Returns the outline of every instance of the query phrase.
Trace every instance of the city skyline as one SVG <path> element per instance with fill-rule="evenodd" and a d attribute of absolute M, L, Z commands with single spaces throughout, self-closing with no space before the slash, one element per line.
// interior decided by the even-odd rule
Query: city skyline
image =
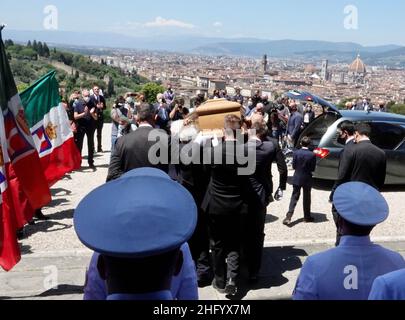
<path fill-rule="evenodd" d="M 112 5 L 110 1 L 102 0 L 83 3 L 76 0 L 68 1 L 55 0 L 51 3 L 41 0 L 33 3 L 5 1 L 1 5 L 0 22 L 7 23 L 9 30 L 29 30 L 38 31 L 45 30 L 44 21 L 51 12 L 44 10 L 51 5 L 57 9 L 57 30 L 64 31 L 114 33 L 139 37 L 182 35 L 225 38 L 254 38 L 270 40 L 290 39 L 299 40 L 326 40 L 336 42 L 355 42 L 367 46 L 392 44 L 405 45 L 405 39 L 401 33 L 405 26 L 401 16 L 405 9 L 405 3 L 394 0 L 388 0 L 383 3 L 365 0 L 342 0 L 330 1 L 312 0 L 308 1 L 288 0 L 282 2 L 272 1 L 264 3 L 258 0 L 244 1 L 225 1 L 217 2 L 208 0 L 203 3 L 187 2 L 176 0 L 170 2 L 159 0 L 136 3 L 126 0 L 119 1 L 119 5 Z"/>

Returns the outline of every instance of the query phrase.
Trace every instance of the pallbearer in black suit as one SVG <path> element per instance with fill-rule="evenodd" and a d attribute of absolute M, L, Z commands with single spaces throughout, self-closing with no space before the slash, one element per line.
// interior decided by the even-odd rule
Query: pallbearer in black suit
<path fill-rule="evenodd" d="M 316 157 L 314 153 L 308 149 L 312 142 L 310 138 L 304 137 L 301 142 L 302 149 L 295 152 L 293 158 L 293 167 L 295 171 L 293 182 L 293 192 L 288 213 L 286 219 L 282 222 L 287 226 L 291 224 L 291 220 L 300 197 L 301 193 L 301 189 L 303 189 L 303 194 L 304 220 L 306 223 L 313 222 L 314 219 L 311 215 L 311 193 L 313 180 L 312 175 L 316 168 Z"/>
<path fill-rule="evenodd" d="M 345 146 L 340 155 L 338 178 L 332 190 L 329 201 L 332 203 L 334 194 L 336 189 L 341 185 L 345 183 L 350 182 L 348 175 L 344 172 L 342 166 L 340 165 L 342 160 L 346 153 L 349 153 L 351 149 L 355 147 L 355 128 L 354 124 L 350 121 L 343 121 L 338 127 L 338 137 L 337 142 Z M 337 234 L 335 246 L 339 246 L 342 235 L 339 229 L 338 224 L 338 213 L 334 205 L 332 205 L 332 212 L 335 223 L 337 230 Z"/>
<path fill-rule="evenodd" d="M 358 182 L 363 182 L 379 190 L 384 186 L 385 182 L 387 165 L 387 161 L 385 152 L 370 142 L 371 128 L 367 123 L 361 123 L 355 126 L 355 133 L 356 145 L 345 150 L 340 163 L 339 176 L 343 181 Z"/>
<path fill-rule="evenodd" d="M 271 171 L 272 164 L 276 157 L 276 151 L 275 144 L 271 141 L 262 141 L 267 138 L 268 130 L 267 125 L 264 120 L 261 122 L 254 122 L 249 132 L 249 140 L 246 146 L 248 153 L 252 147 L 256 155 L 256 169 L 254 174 L 249 177 L 249 183 L 247 186 L 246 196 L 248 205 L 248 213 L 245 226 L 246 228 L 246 251 L 249 276 L 249 280 L 253 282 L 257 281 L 259 271 L 261 266 L 263 249 L 265 234 L 264 235 L 265 220 L 268 205 L 273 201 L 272 195 L 273 191 L 273 187 Z"/>
<path fill-rule="evenodd" d="M 199 287 L 205 287 L 211 285 L 213 279 L 211 259 L 210 258 L 210 243 L 208 231 L 208 218 L 206 213 L 200 208 L 203 200 L 209 183 L 210 177 L 209 172 L 204 165 L 203 158 L 203 146 L 192 142 L 198 134 L 198 130 L 194 125 L 189 125 L 188 127 L 181 130 L 179 134 L 180 144 L 180 163 L 177 167 L 177 181 L 190 192 L 196 202 L 198 210 L 198 217 L 197 226 L 193 235 L 188 243 L 190 247 L 191 253 L 197 269 L 197 278 Z M 182 159 L 192 159 L 191 163 L 185 163 Z M 197 147 L 201 152 L 196 152 Z M 192 148 L 188 147 L 192 144 Z"/>
<path fill-rule="evenodd" d="M 202 209 L 208 213 L 209 225 L 209 232 L 212 244 L 213 266 L 215 279 L 213 285 L 219 292 L 231 295 L 235 295 L 237 291 L 237 281 L 239 276 L 241 243 L 241 219 L 242 215 L 247 213 L 247 206 L 244 196 L 244 191 L 248 182 L 247 176 L 240 175 L 240 169 L 246 166 L 238 164 L 237 152 L 244 153 L 244 141 L 237 141 L 237 131 L 241 129 L 241 119 L 233 115 L 229 115 L 225 117 L 225 124 L 224 128 L 225 140 L 222 144 L 212 149 L 212 155 L 216 155 L 213 160 L 211 167 L 211 178 L 206 195 L 202 204 Z"/>

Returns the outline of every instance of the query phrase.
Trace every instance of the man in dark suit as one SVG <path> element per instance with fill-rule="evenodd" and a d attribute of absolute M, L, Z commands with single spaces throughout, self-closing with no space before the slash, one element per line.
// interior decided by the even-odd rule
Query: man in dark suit
<path fill-rule="evenodd" d="M 345 146 L 340 155 L 339 168 L 338 177 L 330 195 L 329 201 L 333 204 L 333 197 L 336 189 L 341 185 L 350 181 L 345 179 L 349 178 L 343 171 L 342 173 L 341 161 L 345 154 L 345 152 L 349 152 L 349 150 L 355 146 L 355 128 L 354 124 L 350 121 L 344 121 L 338 125 L 338 137 L 337 142 Z M 336 244 L 334 245 L 339 246 L 342 235 L 338 227 L 338 213 L 334 205 L 332 207 L 332 212 L 335 223 L 337 229 Z"/>
<path fill-rule="evenodd" d="M 268 126 L 268 132 L 266 136 L 262 140 L 266 142 L 271 142 L 274 147 L 276 156 L 274 161 L 276 162 L 279 175 L 279 186 L 274 196 L 275 200 L 280 201 L 283 196 L 283 192 L 286 190 L 288 178 L 288 169 L 285 157 L 283 152 L 280 146 L 279 140 L 271 136 L 271 127 Z M 265 121 L 263 116 L 259 117 L 255 117 L 252 121 L 252 127 L 257 123 L 261 124 L 262 121 Z M 270 177 L 271 189 L 273 193 L 273 181 L 272 170 L 270 170 Z"/>
<path fill-rule="evenodd" d="M 363 182 L 373 187 L 378 190 L 381 190 L 385 183 L 387 164 L 387 160 L 385 152 L 370 142 L 371 126 L 365 123 L 359 123 L 355 129 L 355 136 L 356 144 L 350 147 L 345 149 L 340 163 L 338 183 L 349 182 Z"/>
<path fill-rule="evenodd" d="M 106 101 L 104 97 L 100 94 L 100 90 L 98 86 L 93 87 L 93 95 L 91 96 L 90 103 L 91 108 L 95 108 L 97 112 L 96 128 L 97 134 L 97 152 L 103 152 L 102 147 L 102 131 L 104 123 L 104 110 L 108 109 L 107 108 L 106 105 Z"/>
<path fill-rule="evenodd" d="M 256 283 L 261 265 L 264 241 L 265 237 L 264 231 L 266 214 L 268 205 L 272 202 L 273 187 L 271 171 L 272 164 L 276 157 L 276 149 L 274 143 L 270 141 L 264 141 L 268 133 L 268 127 L 264 120 L 261 122 L 252 123 L 252 127 L 249 131 L 249 140 L 246 146 L 248 152 L 255 152 L 256 156 L 256 169 L 254 174 L 249 177 L 249 182 L 247 186 L 246 196 L 248 205 L 248 213 L 245 224 L 246 230 L 246 251 L 249 275 L 249 280 Z"/>
<path fill-rule="evenodd" d="M 152 105 L 144 103 L 140 107 L 138 114 L 139 124 L 139 128 L 135 131 L 120 138 L 117 142 L 114 154 L 112 156 L 107 179 L 107 182 L 119 178 L 125 173 L 134 169 L 145 167 L 150 167 L 160 169 L 168 173 L 169 155 L 169 138 L 166 131 L 154 129 L 155 108 Z M 157 134 L 159 139 L 155 140 Z"/>
<path fill-rule="evenodd" d="M 247 176 L 239 175 L 239 170 L 243 165 L 238 164 L 237 153 L 239 152 L 244 153 L 244 143 L 237 140 L 237 131 L 241 129 L 241 119 L 233 115 L 228 115 L 225 119 L 225 141 L 221 144 L 211 150 L 212 159 L 211 172 L 211 178 L 206 195 L 202 204 L 202 209 L 208 214 L 209 226 L 209 230 L 212 246 L 214 278 L 213 287 L 220 292 L 230 295 L 235 295 L 237 291 L 237 281 L 239 276 L 241 243 L 241 216 L 247 212 L 247 207 L 244 197 L 244 189 L 247 183 Z"/>
<path fill-rule="evenodd" d="M 293 101 L 290 105 L 291 112 L 291 116 L 288 122 L 287 127 L 287 134 L 288 140 L 292 148 L 293 147 L 294 147 L 296 142 L 300 135 L 302 131 L 303 121 L 304 120 L 302 114 L 299 113 L 298 110 L 297 104 Z"/>
<path fill-rule="evenodd" d="M 314 222 L 314 219 L 311 215 L 311 204 L 312 174 L 316 168 L 316 157 L 314 153 L 308 149 L 312 142 L 310 138 L 304 137 L 301 142 L 302 149 L 295 152 L 293 158 L 293 167 L 295 171 L 293 182 L 293 192 L 288 213 L 286 218 L 283 222 L 283 224 L 288 226 L 291 224 L 291 220 L 298 202 L 301 194 L 301 189 L 303 189 L 303 193 L 304 221 L 307 223 Z"/>
<path fill-rule="evenodd" d="M 199 287 L 205 287 L 211 285 L 213 279 L 211 259 L 210 258 L 210 243 L 208 229 L 208 222 L 207 214 L 201 209 L 201 205 L 204 199 L 210 179 L 209 169 L 204 165 L 203 152 L 203 147 L 198 143 L 192 141 L 195 137 L 195 133 L 199 131 L 195 128 L 188 132 L 185 128 L 179 136 L 180 142 L 179 148 L 180 154 L 180 163 L 176 166 L 177 176 L 177 181 L 191 193 L 197 205 L 198 211 L 198 216 L 197 225 L 194 233 L 188 243 L 197 271 L 197 279 Z M 192 159 L 191 164 L 183 159 Z M 177 138 L 172 136 L 173 140 Z M 193 126 L 188 127 L 193 129 Z"/>

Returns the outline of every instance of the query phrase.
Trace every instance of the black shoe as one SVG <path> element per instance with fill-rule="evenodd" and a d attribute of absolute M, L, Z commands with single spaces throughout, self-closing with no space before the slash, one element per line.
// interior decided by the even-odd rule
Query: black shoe
<path fill-rule="evenodd" d="M 103 153 L 103 152 L 102 148 L 98 148 L 97 152 L 99 153 Z"/>
<path fill-rule="evenodd" d="M 204 276 L 202 276 L 198 278 L 198 287 L 200 288 L 204 288 L 211 285 L 212 283 L 212 277 Z"/>
<path fill-rule="evenodd" d="M 290 226 L 292 222 L 292 214 L 288 213 L 286 217 L 283 221 L 283 224 L 287 226 Z"/>
<path fill-rule="evenodd" d="M 231 279 L 229 279 L 225 288 L 225 294 L 230 296 L 234 296 L 236 295 L 238 290 L 235 280 Z"/>
<path fill-rule="evenodd" d="M 94 170 L 92 171 L 96 171 L 97 170 L 95 165 L 94 164 L 90 164 L 92 165 L 89 165 L 89 169 Z"/>
<path fill-rule="evenodd" d="M 19 240 L 23 240 L 25 237 L 24 229 L 21 229 L 17 231 L 17 239 Z"/>
<path fill-rule="evenodd" d="M 35 217 L 37 220 L 44 221 L 50 220 L 50 218 L 44 215 L 41 210 L 38 210 L 35 215 Z"/>
<path fill-rule="evenodd" d="M 311 223 L 315 222 L 315 219 L 312 217 L 307 217 L 309 218 L 304 218 L 304 222 L 307 223 Z"/>
<path fill-rule="evenodd" d="M 212 283 L 212 287 L 216 290 L 221 294 L 224 294 L 225 292 L 225 288 L 220 288 L 217 284 L 215 278 Z"/>

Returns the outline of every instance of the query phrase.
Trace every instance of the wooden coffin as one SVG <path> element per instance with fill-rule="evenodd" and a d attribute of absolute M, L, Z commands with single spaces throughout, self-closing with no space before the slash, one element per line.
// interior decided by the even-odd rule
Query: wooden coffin
<path fill-rule="evenodd" d="M 241 117 L 241 105 L 235 102 L 231 102 L 225 99 L 218 99 L 214 100 L 209 100 L 196 109 L 196 112 L 198 116 L 198 126 L 201 131 L 222 130 L 224 127 L 224 122 L 225 116 L 231 114 L 236 116 Z"/>

